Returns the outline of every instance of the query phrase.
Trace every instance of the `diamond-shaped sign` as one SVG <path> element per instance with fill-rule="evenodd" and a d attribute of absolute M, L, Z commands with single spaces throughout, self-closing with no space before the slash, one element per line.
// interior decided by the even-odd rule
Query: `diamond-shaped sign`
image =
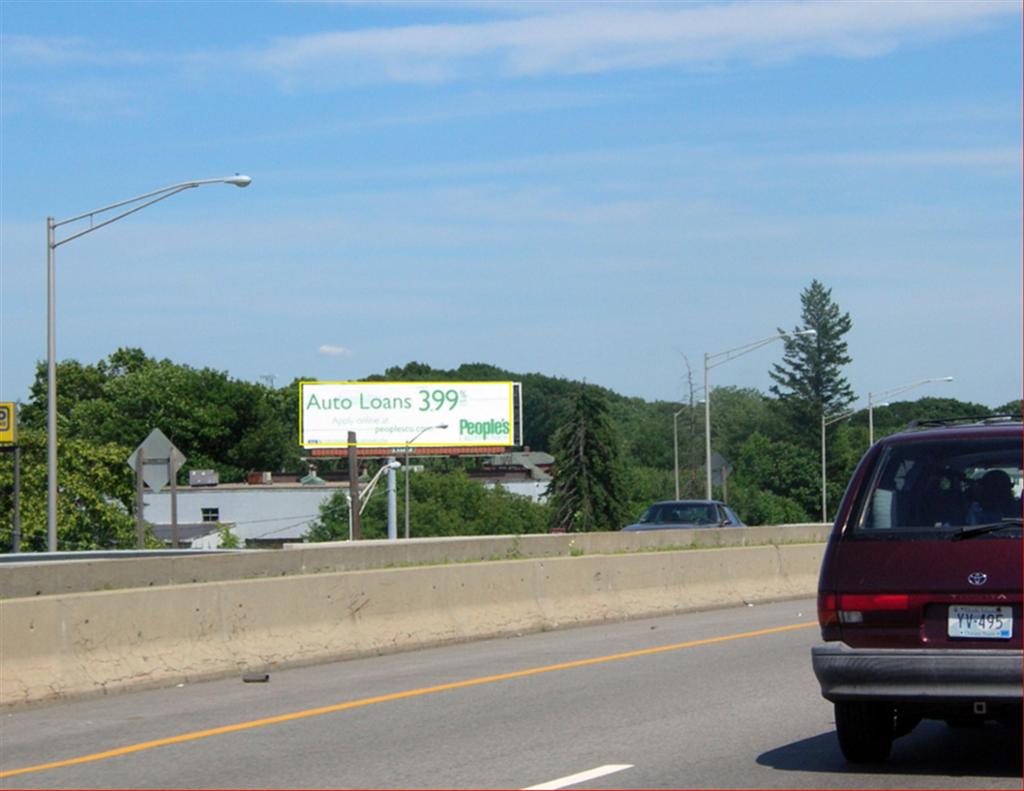
<path fill-rule="evenodd" d="M 176 474 L 187 459 L 158 428 L 154 428 L 149 435 L 128 458 L 127 462 L 132 470 L 136 470 L 139 451 L 143 451 L 144 459 L 142 477 L 147 486 L 154 492 L 158 492 L 170 482 L 170 474 Z"/>

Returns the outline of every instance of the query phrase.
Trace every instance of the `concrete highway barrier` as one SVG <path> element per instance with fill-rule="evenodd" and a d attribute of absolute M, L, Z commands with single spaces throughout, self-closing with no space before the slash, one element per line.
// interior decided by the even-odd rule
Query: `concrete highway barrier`
<path fill-rule="evenodd" d="M 64 553 L 55 561 L 38 554 L 39 562 L 31 561 L 32 554 L 0 556 L 0 560 L 20 560 L 16 563 L 0 563 L 0 599 L 270 577 L 506 559 L 537 558 L 753 545 L 826 542 L 831 526 L 817 523 L 776 526 L 667 530 L 629 532 L 450 537 L 286 545 L 286 550 L 250 550 L 229 552 L 151 553 L 146 558 L 131 550 L 118 559 L 110 557 L 113 553 Z"/>
<path fill-rule="evenodd" d="M 635 542 L 634 534 L 586 534 L 519 538 L 558 539 L 566 554 L 524 557 L 522 540 L 511 559 L 452 563 L 453 541 L 449 540 L 443 565 L 321 570 L 338 559 L 306 563 L 317 570 L 252 574 L 247 578 L 167 582 L 167 573 L 144 584 L 115 584 L 107 591 L 81 578 L 73 591 L 12 595 L 8 578 L 0 608 L 0 705 L 10 706 L 174 684 L 361 656 L 615 620 L 814 595 L 824 543 L 786 543 L 806 534 L 799 531 L 765 545 L 694 549 L 673 549 L 693 537 L 658 537 L 659 551 L 626 550 L 615 539 Z M 399 547 L 391 543 L 392 557 L 374 563 L 401 566 Z M 297 552 L 254 553 L 279 563 Z M 150 563 L 152 557 L 91 563 L 123 564 Z M 41 579 L 52 564 L 32 564 Z M 754 539 L 735 534 L 732 539 L 748 544 Z M 227 573 L 214 563 L 209 576 Z M 492 543 L 488 557 L 503 557 Z"/>

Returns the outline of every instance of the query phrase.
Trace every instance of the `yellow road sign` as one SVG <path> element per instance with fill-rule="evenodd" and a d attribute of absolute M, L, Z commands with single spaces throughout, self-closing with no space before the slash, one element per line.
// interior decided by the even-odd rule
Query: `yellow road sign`
<path fill-rule="evenodd" d="M 0 402 L 0 444 L 16 444 L 16 404 L 13 402 Z"/>

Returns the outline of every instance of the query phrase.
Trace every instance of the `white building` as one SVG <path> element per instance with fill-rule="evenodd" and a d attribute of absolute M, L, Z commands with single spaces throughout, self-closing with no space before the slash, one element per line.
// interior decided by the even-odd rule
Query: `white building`
<path fill-rule="evenodd" d="M 270 473 L 254 473 L 250 483 L 218 484 L 216 474 L 211 471 L 191 471 L 190 478 L 194 485 L 177 487 L 177 516 L 179 545 L 206 549 L 220 546 L 219 530 L 226 525 L 245 547 L 280 547 L 284 542 L 301 542 L 320 513 L 320 506 L 336 492 L 349 490 L 347 482 L 325 482 L 312 471 L 305 479 L 316 483 L 274 482 Z M 489 457 L 480 471 L 475 471 L 471 477 L 489 487 L 499 486 L 512 493 L 540 502 L 545 501 L 551 478 L 547 471 L 555 460 L 548 454 L 526 451 Z M 145 491 L 144 498 L 146 521 L 153 525 L 155 535 L 166 543 L 171 541 L 171 496 L 168 488 L 158 492 Z M 376 490 L 378 496 L 384 496 L 383 480 Z"/>
<path fill-rule="evenodd" d="M 243 544 L 273 546 L 301 540 L 319 515 L 320 506 L 337 491 L 348 489 L 347 483 L 326 483 L 318 485 L 304 485 L 296 483 L 274 483 L 261 485 L 239 484 L 225 484 L 213 486 L 185 486 L 177 488 L 177 518 L 179 525 L 179 542 L 184 543 L 191 536 L 191 546 L 198 548 L 211 548 L 219 546 L 218 528 L 226 523 Z M 158 493 L 144 492 L 145 520 L 154 525 L 157 536 L 169 541 L 171 520 L 171 497 L 169 488 Z"/>

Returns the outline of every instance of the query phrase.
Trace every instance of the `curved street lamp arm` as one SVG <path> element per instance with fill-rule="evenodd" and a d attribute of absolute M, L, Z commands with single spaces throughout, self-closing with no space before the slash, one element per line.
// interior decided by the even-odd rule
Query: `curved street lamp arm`
<path fill-rule="evenodd" d="M 883 399 L 906 392 L 907 391 L 928 383 L 941 382 L 951 382 L 955 379 L 951 376 L 945 377 L 936 377 L 923 379 L 887 390 L 876 393 L 869 393 L 869 401 L 874 402 L 875 397 Z"/>
<path fill-rule="evenodd" d="M 855 414 L 859 410 L 851 409 L 843 412 L 830 415 L 823 414 L 822 417 L 823 425 L 828 426 L 840 421 L 848 418 Z"/>
<path fill-rule="evenodd" d="M 51 221 L 50 226 L 54 229 L 75 222 L 127 206 L 145 201 L 141 204 L 61 240 L 52 242 L 51 246 L 55 248 L 74 239 L 78 238 L 183 191 L 207 184 L 222 183 L 230 184 L 240 187 L 247 187 L 251 182 L 251 177 L 240 175 L 236 176 L 195 180 L 169 186 L 127 199 L 59 221 Z"/>
<path fill-rule="evenodd" d="M 164 193 L 159 196 L 142 204 L 99 223 L 92 224 L 87 228 L 58 241 L 51 242 L 51 246 L 55 248 L 115 222 L 134 213 L 185 190 L 198 185 L 189 184 Z M 101 209 L 67 220 L 52 224 L 53 228 L 88 217 L 92 217 L 97 214 L 114 207 L 107 207 L 107 209 Z M 115 207 L 124 205 L 132 201 L 128 201 L 115 205 Z"/>
<path fill-rule="evenodd" d="M 359 504 L 359 513 L 362 514 L 380 478 L 390 467 L 386 464 L 379 469 L 371 479 L 366 488 L 358 494 Z"/>
<path fill-rule="evenodd" d="M 425 427 L 422 429 L 415 435 L 404 443 L 407 448 L 411 445 L 421 436 L 428 431 L 435 429 L 446 429 L 448 424 L 439 424 Z"/>
<path fill-rule="evenodd" d="M 744 355 L 781 338 L 811 335 L 816 335 L 816 330 L 805 330 L 792 333 L 788 332 L 779 333 L 723 352 L 705 355 L 705 362 L 706 368 L 713 368 Z"/>

